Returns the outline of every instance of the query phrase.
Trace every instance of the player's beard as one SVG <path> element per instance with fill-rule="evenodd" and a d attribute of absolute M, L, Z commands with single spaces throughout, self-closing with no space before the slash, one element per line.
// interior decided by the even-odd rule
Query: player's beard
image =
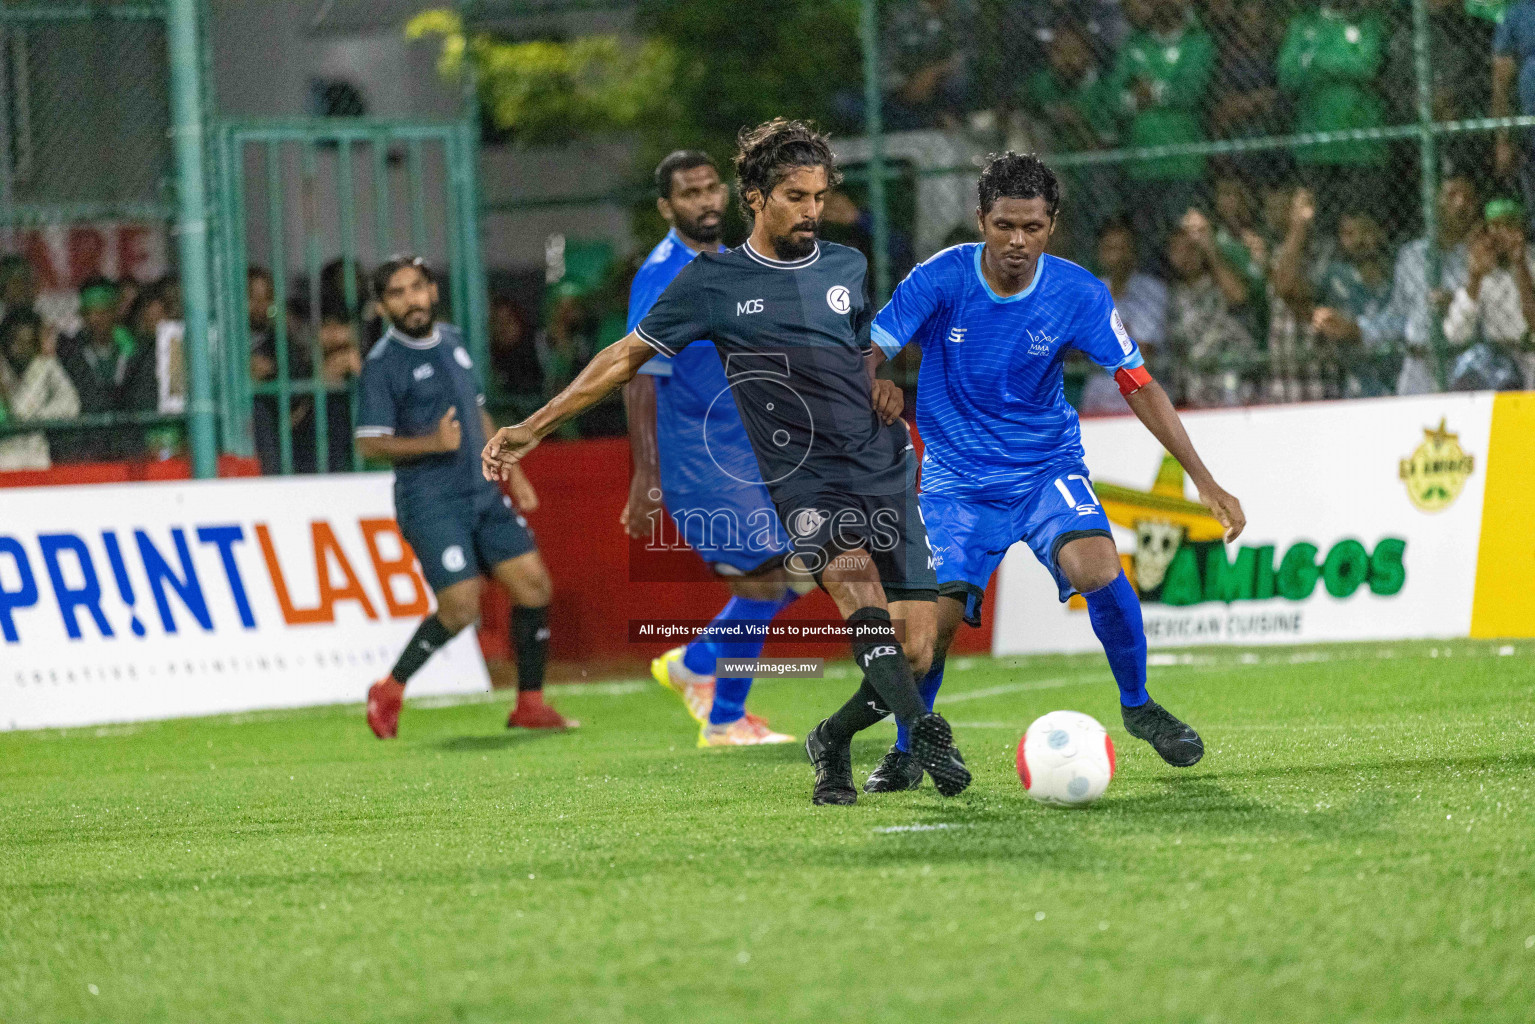
<path fill-rule="evenodd" d="M 809 256 L 816 249 L 819 221 L 803 221 L 793 226 L 789 234 L 771 239 L 776 257 L 781 260 L 798 260 Z M 811 231 L 808 238 L 797 237 L 793 232 L 807 228 Z"/>
<path fill-rule="evenodd" d="M 707 211 L 697 219 L 690 219 L 677 214 L 677 229 L 687 239 L 701 243 L 712 244 L 718 243 L 722 235 L 723 223 L 723 216 L 716 211 Z M 710 222 L 702 219 L 712 214 L 713 218 Z"/>
<path fill-rule="evenodd" d="M 432 332 L 434 321 L 431 310 L 414 309 L 409 311 L 392 325 L 398 330 L 409 337 L 420 339 L 426 337 Z"/>

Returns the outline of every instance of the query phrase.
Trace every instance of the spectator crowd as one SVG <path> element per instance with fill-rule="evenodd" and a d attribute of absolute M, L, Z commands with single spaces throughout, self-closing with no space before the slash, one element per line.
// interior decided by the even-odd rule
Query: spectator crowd
<path fill-rule="evenodd" d="M 1181 405 L 1204 406 L 1427 392 L 1440 388 L 1433 353 L 1443 344 L 1451 389 L 1535 387 L 1535 362 L 1527 327 L 1535 313 L 1528 246 L 1535 189 L 1532 137 L 1508 131 L 1441 135 L 1432 236 L 1424 229 L 1419 143 L 1364 135 L 1282 147 L 1254 147 L 1063 166 L 1066 200 L 1051 251 L 1094 268 L 1113 290 L 1122 314 Z M 896 130 L 941 130 L 1060 154 L 1368 130 L 1418 123 L 1412 6 L 1401 0 L 907 0 L 890 4 L 882 28 L 886 122 Z M 1439 121 L 1535 112 L 1535 0 L 1427 0 L 1431 115 Z M 1080 404 L 1091 413 L 1125 411 L 1114 390 L 1086 373 Z"/>

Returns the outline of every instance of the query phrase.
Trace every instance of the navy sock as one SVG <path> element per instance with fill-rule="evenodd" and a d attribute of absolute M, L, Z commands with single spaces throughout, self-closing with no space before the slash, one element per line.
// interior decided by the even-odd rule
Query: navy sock
<path fill-rule="evenodd" d="M 896 718 L 897 722 L 914 723 L 924 712 L 923 701 L 917 690 L 916 682 L 901 645 L 897 639 L 891 619 L 887 610 L 870 606 L 856 610 L 845 620 L 853 629 L 852 647 L 856 665 L 863 671 L 864 680 L 879 697 L 879 707 Z"/>
<path fill-rule="evenodd" d="M 400 655 L 391 672 L 391 677 L 402 685 L 437 651 L 454 636 L 434 613 L 423 620 Z"/>
<path fill-rule="evenodd" d="M 933 712 L 937 693 L 941 686 L 944 669 L 944 659 L 937 660 L 926 674 L 918 682 L 918 689 L 927 711 Z M 896 748 L 904 752 L 909 752 L 909 730 L 906 725 L 898 722 Z"/>
<path fill-rule="evenodd" d="M 1144 705 L 1150 698 L 1146 689 L 1147 669 L 1147 645 L 1140 603 L 1134 589 L 1122 572 L 1111 584 L 1084 596 L 1086 600 L 1093 629 L 1101 643 L 1120 691 L 1122 706 L 1133 707 Z"/>
<path fill-rule="evenodd" d="M 519 691 L 541 690 L 544 682 L 550 633 L 548 625 L 548 607 L 530 608 L 518 606 L 512 612 L 512 630 L 516 653 Z"/>

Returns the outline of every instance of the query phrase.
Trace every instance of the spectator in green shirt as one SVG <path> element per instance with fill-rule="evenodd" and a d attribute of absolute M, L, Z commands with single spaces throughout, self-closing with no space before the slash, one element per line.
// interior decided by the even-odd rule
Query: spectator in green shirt
<path fill-rule="evenodd" d="M 1373 0 L 1327 0 L 1318 8 L 1296 12 L 1290 21 L 1279 56 L 1278 86 L 1293 99 L 1297 133 L 1383 128 L 1387 121 L 1380 81 L 1387 57 L 1388 31 L 1385 19 L 1373 8 Z M 1377 140 L 1335 142 L 1297 148 L 1294 157 L 1307 184 L 1314 190 L 1322 210 L 1332 214 L 1358 196 L 1377 194 L 1381 185 L 1380 172 L 1387 160 L 1387 143 Z"/>
<path fill-rule="evenodd" d="M 1084 27 L 1070 20 L 1055 24 L 1046 52 L 1048 62 L 1025 81 L 1021 94 L 1026 108 L 1051 132 L 1054 150 L 1070 152 L 1113 147 L 1118 140 L 1117 104 L 1113 92 L 1100 74 L 1090 35 Z M 1102 225 L 1122 215 L 1123 184 L 1118 168 L 1107 165 L 1064 169 L 1059 174 L 1067 195 L 1091 200 L 1070 204 L 1075 214 L 1060 222 L 1052 251 L 1059 254 L 1063 247 L 1078 257 L 1090 250 Z"/>
<path fill-rule="evenodd" d="M 1121 51 L 1109 81 L 1126 118 L 1124 145 L 1137 147 L 1204 142 L 1202 121 L 1216 59 L 1214 44 L 1195 17 L 1187 0 L 1126 0 L 1126 13 L 1134 29 Z M 1198 156 L 1174 156 L 1131 162 L 1126 168 L 1139 233 L 1159 239 L 1188 208 L 1199 204 L 1206 160 Z"/>

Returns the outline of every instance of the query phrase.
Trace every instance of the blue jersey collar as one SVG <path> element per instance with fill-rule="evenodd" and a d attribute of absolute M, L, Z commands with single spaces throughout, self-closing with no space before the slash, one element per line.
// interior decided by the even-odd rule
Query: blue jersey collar
<path fill-rule="evenodd" d="M 993 302 L 1006 303 L 1020 301 L 1030 296 L 1038 286 L 1045 272 L 1048 254 L 1041 254 L 1036 266 L 1036 271 L 1029 285 L 1022 291 L 1014 295 L 1005 297 L 999 296 L 992 288 L 984 275 L 982 267 L 982 255 L 985 243 L 977 243 L 975 247 L 973 261 L 975 275 L 988 296 Z"/>
<path fill-rule="evenodd" d="M 690 259 L 698 254 L 689 247 L 676 231 L 675 227 L 669 228 L 664 240 L 669 241 L 680 250 L 688 255 Z M 721 243 L 716 243 L 714 252 L 726 252 L 729 248 Z"/>

